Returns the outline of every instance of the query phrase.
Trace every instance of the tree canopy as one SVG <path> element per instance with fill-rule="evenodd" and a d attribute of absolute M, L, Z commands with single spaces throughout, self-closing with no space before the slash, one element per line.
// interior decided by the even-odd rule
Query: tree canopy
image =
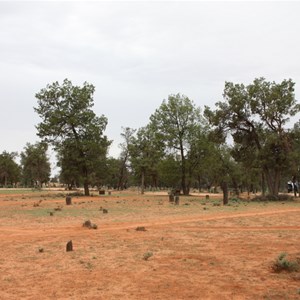
<path fill-rule="evenodd" d="M 96 88 L 91 84 L 85 82 L 82 87 L 78 86 L 73 86 L 72 82 L 65 78 L 62 84 L 55 82 L 40 91 L 36 96 L 38 100 L 38 106 L 34 108 L 42 120 L 37 126 L 38 136 L 45 142 L 51 143 L 58 152 L 61 162 L 61 166 L 68 168 L 71 166 L 74 170 L 76 176 L 80 175 L 84 184 L 85 195 L 89 195 L 89 186 L 91 179 L 94 175 L 99 164 L 106 156 L 110 143 L 104 133 L 107 123 L 107 118 L 102 114 L 99 118 L 92 110 L 93 104 L 93 95 Z"/>
<path fill-rule="evenodd" d="M 41 119 L 36 128 L 41 141 L 34 144 L 27 144 L 21 155 L 21 168 L 15 161 L 18 153 L 4 151 L 0 156 L 0 185 L 5 186 L 15 185 L 22 180 L 25 185 L 41 185 L 49 181 L 50 166 L 47 154 L 48 147 L 52 146 L 56 152 L 57 164 L 60 168 L 59 180 L 70 188 L 84 186 L 85 195 L 89 195 L 89 186 L 106 186 L 123 189 L 131 185 L 139 185 L 143 194 L 145 187 L 166 187 L 180 189 L 186 195 L 193 189 L 221 187 L 223 191 L 223 202 L 227 203 L 229 189 L 238 195 L 241 190 L 253 191 L 261 190 L 263 195 L 267 191 L 275 200 L 287 181 L 298 182 L 300 177 L 300 121 L 291 126 L 290 119 L 300 113 L 300 107 L 295 98 L 294 90 L 295 84 L 291 79 L 280 82 L 269 82 L 262 78 L 258 78 L 248 85 L 240 83 L 225 82 L 223 100 L 216 103 L 214 108 L 206 106 L 204 112 L 191 100 L 187 96 L 180 94 L 171 94 L 150 116 L 148 124 L 139 128 L 122 127 L 122 137 L 123 141 L 120 145 L 121 152 L 119 158 L 107 157 L 110 142 L 104 134 L 107 124 L 107 118 L 103 115 L 97 116 L 93 110 L 95 86 L 84 81 L 83 86 L 75 86 L 67 78 L 61 83 L 55 82 L 46 86 L 36 94 L 37 105 L 34 109 Z"/>
<path fill-rule="evenodd" d="M 12 152 L 10 153 L 6 151 L 3 151 L 0 155 L 0 184 L 6 187 L 7 187 L 8 184 L 11 185 L 17 184 L 19 180 L 21 175 L 20 168 L 16 162 L 15 161 L 16 156 L 17 158 L 17 154 L 16 152 Z"/>
<path fill-rule="evenodd" d="M 150 116 L 151 125 L 160 136 L 161 140 L 164 141 L 166 149 L 167 149 L 175 154 L 180 156 L 181 162 L 181 187 L 184 194 L 188 194 L 189 192 L 187 181 L 187 153 L 189 152 L 194 135 L 202 129 L 203 121 L 200 111 L 200 108 L 196 107 L 192 100 L 183 95 L 177 94 L 168 96 L 168 101 L 164 100 L 160 107 Z"/>
<path fill-rule="evenodd" d="M 21 154 L 21 162 L 24 184 L 25 182 L 25 186 L 36 186 L 41 187 L 45 183 L 49 182 L 50 179 L 51 169 L 49 160 L 47 156 L 47 152 L 48 146 L 44 143 L 40 143 L 32 144 L 28 143 L 24 149 L 24 150 Z"/>
<path fill-rule="evenodd" d="M 234 145 L 234 149 L 233 153 L 236 160 L 249 164 L 252 163 L 252 167 L 260 167 L 262 171 L 263 175 L 266 179 L 269 193 L 274 196 L 278 195 L 281 173 L 288 165 L 288 158 L 291 148 L 291 142 L 289 130 L 285 126 L 291 117 L 300 111 L 300 106 L 296 102 L 294 95 L 294 82 L 291 80 L 284 80 L 280 83 L 268 82 L 263 78 L 259 78 L 254 80 L 252 84 L 248 85 L 226 82 L 224 92 L 224 101 L 216 103 L 217 109 L 213 111 L 207 106 L 205 110 L 205 114 L 217 133 L 230 133 L 233 139 Z"/>

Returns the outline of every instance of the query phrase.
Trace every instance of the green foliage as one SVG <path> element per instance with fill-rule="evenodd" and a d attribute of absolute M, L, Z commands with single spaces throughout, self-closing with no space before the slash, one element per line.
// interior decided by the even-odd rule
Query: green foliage
<path fill-rule="evenodd" d="M 121 152 L 119 157 L 118 168 L 117 182 L 116 186 L 118 190 L 122 190 L 126 188 L 128 184 L 129 176 L 129 167 L 130 153 L 130 149 L 133 137 L 136 131 L 135 129 L 132 129 L 128 127 L 125 128 L 121 128 L 124 130 L 121 134 L 122 139 L 123 137 L 123 142 L 118 146 L 121 148 Z"/>
<path fill-rule="evenodd" d="M 47 151 L 48 147 L 46 143 L 37 143 L 33 144 L 27 143 L 26 147 L 24 147 L 24 151 L 21 154 L 21 164 L 22 168 L 23 178 L 25 185 L 34 186 L 40 186 L 44 183 L 49 182 L 50 178 L 51 169 L 49 159 L 47 155 Z"/>
<path fill-rule="evenodd" d="M 163 186 L 170 187 L 180 187 L 181 182 L 180 184 L 181 177 L 180 175 L 181 171 L 180 167 L 180 163 L 179 161 L 175 159 L 173 155 L 168 155 L 163 159 L 161 159 L 158 163 L 157 168 L 159 175 L 160 184 Z"/>
<path fill-rule="evenodd" d="M 290 80 L 284 80 L 278 84 L 274 82 L 268 82 L 263 78 L 255 79 L 253 83 L 247 86 L 241 84 L 225 83 L 224 94 L 224 101 L 216 103 L 217 110 L 213 111 L 206 106 L 205 115 L 214 127 L 215 136 L 219 136 L 222 142 L 225 136 L 230 133 L 234 142 L 234 147 L 232 151 L 233 157 L 238 161 L 244 164 L 246 169 L 259 168 L 265 175 L 270 195 L 277 195 L 279 190 L 279 179 L 282 171 L 290 167 L 288 158 L 291 151 L 291 132 L 285 127 L 290 117 L 296 115 L 300 110 L 300 105 L 296 103 L 294 95 L 294 83 Z"/>
<path fill-rule="evenodd" d="M 160 107 L 150 116 L 151 125 L 156 134 L 165 145 L 167 151 L 175 156 L 180 157 L 181 177 L 181 186 L 185 195 L 189 193 L 188 181 L 187 177 L 188 169 L 193 167 L 192 164 L 187 167 L 188 153 L 192 147 L 191 145 L 195 142 L 194 138 L 198 132 L 202 130 L 204 120 L 201 116 L 200 109 L 196 107 L 194 103 L 187 97 L 183 95 L 178 94 L 168 96 L 168 101 L 164 100 Z"/>
<path fill-rule="evenodd" d="M 62 177 L 67 183 L 72 184 L 76 181 L 84 182 L 85 194 L 89 194 L 88 185 L 99 175 L 96 171 L 103 165 L 106 157 L 108 147 L 110 143 L 103 134 L 107 124 L 107 118 L 103 116 L 97 117 L 92 109 L 93 105 L 93 94 L 95 90 L 94 86 L 85 82 L 82 87 L 72 85 L 71 81 L 65 79 L 61 86 L 57 81 L 46 87 L 36 94 L 38 101 L 38 106 L 34 109 L 43 120 L 37 126 L 38 134 L 44 141 L 52 144 L 58 153 L 59 164 L 62 169 Z"/>
<path fill-rule="evenodd" d="M 274 263 L 273 262 L 272 268 L 274 272 L 288 271 L 289 272 L 298 271 L 300 266 L 299 265 L 299 259 L 295 260 L 289 260 L 287 257 L 287 253 L 281 253 L 277 258 Z"/>
<path fill-rule="evenodd" d="M 145 253 L 144 252 L 143 259 L 147 261 L 149 258 L 153 256 L 153 253 L 149 251 Z"/>
<path fill-rule="evenodd" d="M 295 198 L 294 197 L 289 195 L 284 194 L 280 194 L 276 196 L 274 195 L 268 195 L 262 196 L 264 195 L 257 196 L 252 199 L 252 201 L 291 201 Z"/>
<path fill-rule="evenodd" d="M 158 163 L 163 155 L 164 146 L 162 141 L 159 137 L 156 132 L 151 125 L 141 128 L 137 131 L 136 136 L 131 136 L 130 143 L 129 141 L 128 147 L 130 158 L 131 166 L 135 174 L 140 178 L 141 186 L 141 192 L 144 192 L 146 176 L 148 176 L 148 181 L 150 185 L 155 186 L 157 185 L 157 171 Z"/>
<path fill-rule="evenodd" d="M 12 186 L 17 183 L 20 179 L 21 174 L 21 170 L 19 166 L 15 161 L 16 156 L 17 158 L 17 153 L 13 152 L 11 153 L 4 151 L 0 154 L 0 184 L 3 186 L 7 187 L 8 185 Z"/>
<path fill-rule="evenodd" d="M 126 186 L 126 184 L 128 177 L 128 171 L 126 166 L 124 169 L 122 167 L 125 160 L 109 157 L 106 161 L 106 172 L 102 172 L 105 174 L 104 185 L 115 188 L 116 189 Z M 121 171 L 123 169 L 123 172 L 121 176 L 120 171 L 120 169 Z"/>

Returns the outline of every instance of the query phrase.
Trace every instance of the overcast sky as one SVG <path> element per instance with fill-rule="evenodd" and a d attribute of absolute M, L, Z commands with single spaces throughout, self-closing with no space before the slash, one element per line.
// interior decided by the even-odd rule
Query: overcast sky
<path fill-rule="evenodd" d="M 163 2 L 107 2 L 103 1 L 93 2 L 30 2 L 0 1 L 0 121 L 0 151 L 22 151 L 27 142 L 33 143 L 38 141 L 35 126 L 40 120 L 32 108 L 37 105 L 35 94 L 49 83 L 67 78 L 78 86 L 86 81 L 96 86 L 94 111 L 98 115 L 104 114 L 108 119 L 108 124 L 105 134 L 114 141 L 110 151 L 111 155 L 117 157 L 119 153 L 120 134 L 123 127 L 138 128 L 147 124 L 150 116 L 170 94 L 182 93 L 191 99 L 202 108 L 206 105 L 212 106 L 221 99 L 225 81 L 249 84 L 257 77 L 264 77 L 269 81 L 280 81 L 291 77 L 296 83 L 296 99 L 300 89 L 300 2 L 238 2 L 167 1 Z"/>

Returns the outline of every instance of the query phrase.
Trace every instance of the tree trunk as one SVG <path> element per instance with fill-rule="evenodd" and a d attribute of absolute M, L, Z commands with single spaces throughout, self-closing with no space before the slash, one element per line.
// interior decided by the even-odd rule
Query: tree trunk
<path fill-rule="evenodd" d="M 180 144 L 181 160 L 181 167 L 182 175 L 181 184 L 184 196 L 189 194 L 189 191 L 186 186 L 186 166 L 185 161 L 184 150 L 182 142 Z"/>
<path fill-rule="evenodd" d="M 234 178 L 233 183 L 235 194 L 238 198 L 239 196 L 239 190 L 238 185 L 236 180 Z"/>
<path fill-rule="evenodd" d="M 121 190 L 125 189 L 124 188 L 125 182 L 124 183 L 125 179 L 124 177 L 125 177 L 126 164 L 128 157 L 128 155 L 127 152 L 124 158 L 121 163 L 119 175 L 118 182 L 118 188 L 116 189 Z"/>
<path fill-rule="evenodd" d="M 274 193 L 277 197 L 279 195 L 280 181 L 281 176 L 281 172 L 278 170 L 275 171 L 274 182 Z"/>
<path fill-rule="evenodd" d="M 262 196 L 265 196 L 266 191 L 265 178 L 264 172 L 262 172 L 262 179 L 261 177 L 262 181 L 261 182 Z"/>
<path fill-rule="evenodd" d="M 197 177 L 198 185 L 198 190 L 200 194 L 201 191 L 201 177 L 199 174 Z"/>
<path fill-rule="evenodd" d="M 141 194 L 144 194 L 145 188 L 145 183 L 144 185 L 145 177 L 145 172 L 146 171 L 142 170 L 141 177 Z"/>
<path fill-rule="evenodd" d="M 224 180 L 221 184 L 221 188 L 223 192 L 223 205 L 229 204 L 228 203 L 228 183 L 225 181 Z"/>
<path fill-rule="evenodd" d="M 84 181 L 84 194 L 85 196 L 89 196 L 90 195 L 89 190 L 89 185 L 87 181 Z"/>
<path fill-rule="evenodd" d="M 268 193 L 273 196 L 275 196 L 277 197 L 279 193 L 279 188 L 281 173 L 279 170 L 274 170 L 274 172 L 271 172 L 269 169 L 265 168 L 265 175 L 268 187 Z"/>
<path fill-rule="evenodd" d="M 185 160 L 183 160 L 182 163 L 182 175 L 181 184 L 183 192 L 184 195 L 188 195 L 188 191 L 186 185 L 186 181 L 185 166 Z"/>

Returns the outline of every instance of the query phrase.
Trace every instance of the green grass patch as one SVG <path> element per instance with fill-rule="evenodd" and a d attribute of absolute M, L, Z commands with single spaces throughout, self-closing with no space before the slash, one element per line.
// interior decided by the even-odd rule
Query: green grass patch
<path fill-rule="evenodd" d="M 30 193 L 34 194 L 35 193 L 31 190 L 33 189 L 4 189 L 0 188 L 0 194 L 4 194 L 5 196 L 5 194 L 9 195 L 14 194 L 30 194 Z"/>

